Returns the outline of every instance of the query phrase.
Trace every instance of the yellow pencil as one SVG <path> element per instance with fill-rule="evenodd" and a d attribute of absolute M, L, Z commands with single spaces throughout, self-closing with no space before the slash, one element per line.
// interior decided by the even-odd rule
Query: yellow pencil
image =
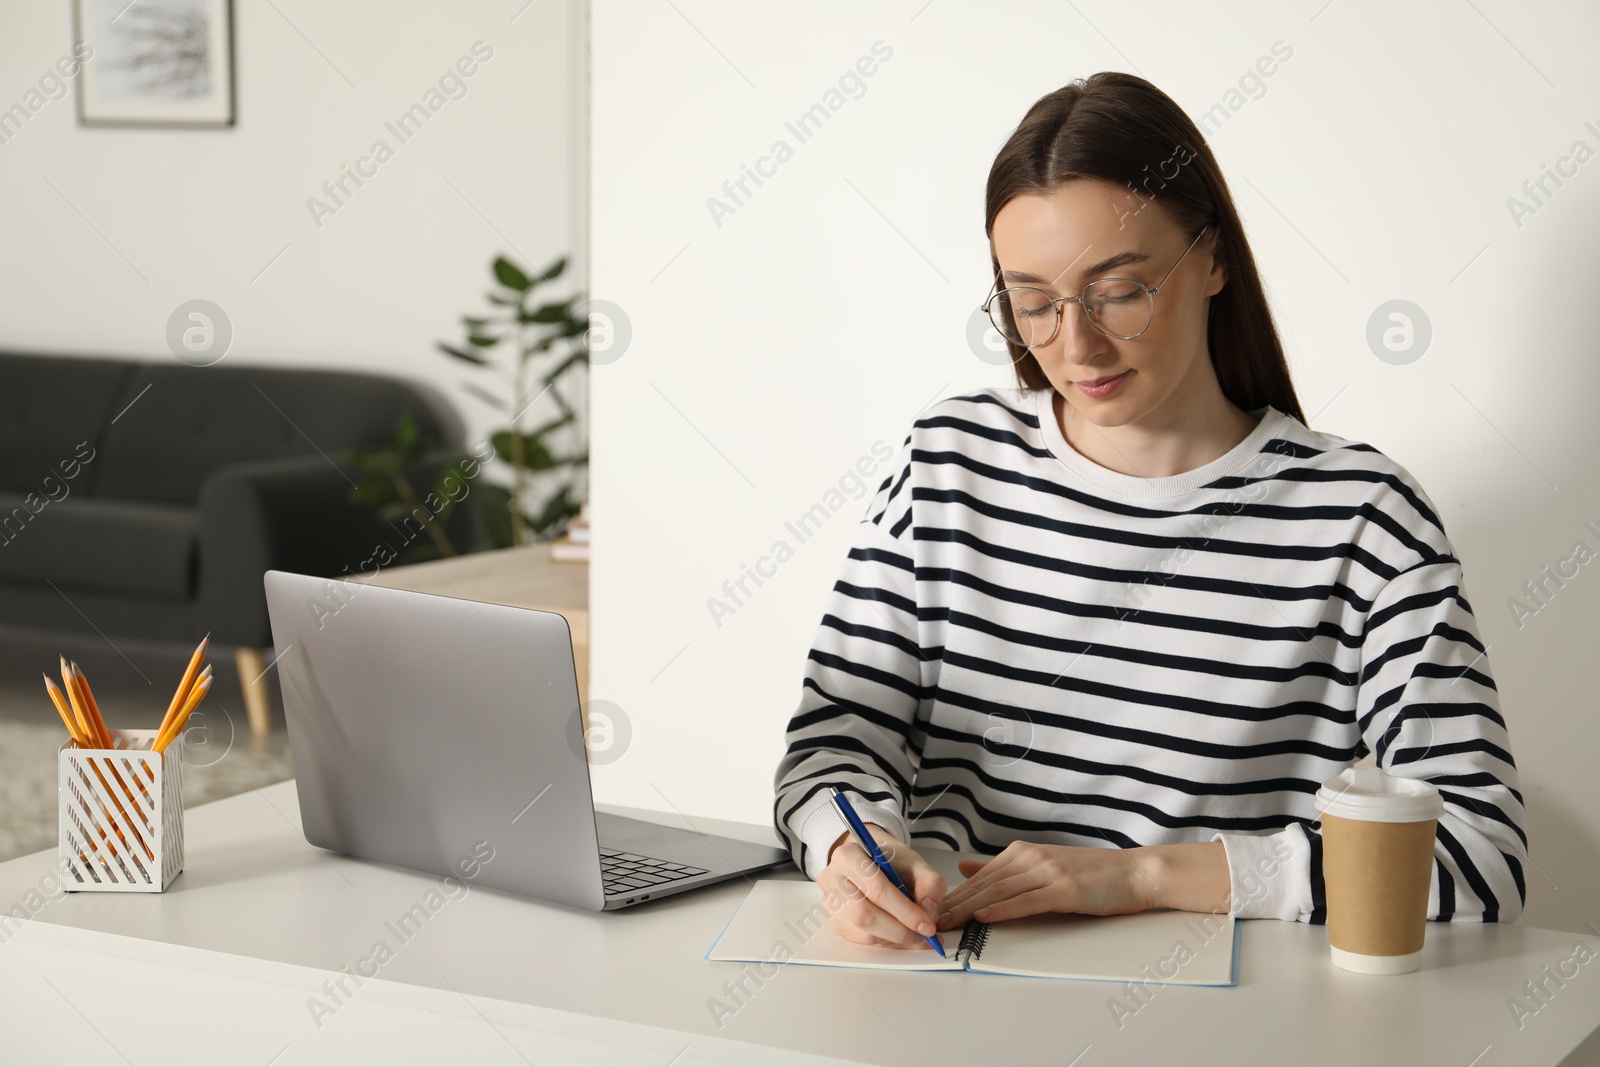
<path fill-rule="evenodd" d="M 209 678 L 197 682 L 190 692 L 188 699 L 165 731 L 158 736 L 152 746 L 152 751 L 161 752 L 182 732 L 191 713 L 209 691 L 210 683 Z"/>
<path fill-rule="evenodd" d="M 196 675 L 208 645 L 209 632 L 196 647 L 157 731 L 158 737 L 164 733 L 189 696 L 190 685 L 197 680 Z"/>
<path fill-rule="evenodd" d="M 100 747 L 108 749 L 114 747 L 114 743 L 95 702 L 88 691 L 86 679 L 74 661 L 67 666 L 71 676 L 71 681 L 77 692 L 91 731 L 95 736 Z"/>
<path fill-rule="evenodd" d="M 79 714 L 90 738 L 93 747 L 107 747 L 108 737 L 102 731 L 84 693 L 74 667 L 68 664 L 62 656 L 63 686 L 67 692 L 69 701 Z"/>
<path fill-rule="evenodd" d="M 153 748 L 161 753 L 182 730 L 189 716 L 208 692 L 211 682 L 210 676 L 204 676 L 194 687 L 188 699 L 176 718 L 163 734 L 159 735 Z"/>
<path fill-rule="evenodd" d="M 97 703 L 89 687 L 87 677 L 74 661 L 69 664 L 75 680 L 80 688 L 86 708 L 106 748 L 114 748 L 114 742 L 102 716 Z"/>
<path fill-rule="evenodd" d="M 94 759 L 90 757 L 85 757 L 85 762 L 87 762 L 104 789 L 106 795 L 110 797 L 125 820 L 134 831 L 136 837 L 150 859 L 154 859 L 153 851 L 138 832 L 137 826 L 124 809 L 118 795 L 107 780 Z M 101 807 L 106 817 L 106 821 L 111 824 L 116 831 L 118 838 L 127 846 L 126 838 L 113 819 L 108 808 L 107 809 L 102 802 Z M 107 838 L 103 826 L 100 830 L 102 838 Z M 142 810 L 135 804 L 135 810 L 139 810 L 142 817 Z M 114 846 L 110 846 L 112 850 L 112 855 L 116 855 Z M 88 747 L 98 747 L 98 742 Z M 116 775 L 115 767 L 112 767 L 113 774 Z M 90 841 L 91 847 L 94 847 L 94 842 Z M 58 711 L 62 710 L 58 705 Z"/>
<path fill-rule="evenodd" d="M 208 693 L 214 681 L 209 664 L 191 687 L 183 705 L 162 733 L 157 736 L 157 742 L 163 746 L 183 730 L 189 716 Z"/>
<path fill-rule="evenodd" d="M 85 704 L 93 719 L 101 735 L 105 749 L 115 749 L 115 743 L 105 723 L 91 690 L 86 675 L 73 661 L 70 665 L 76 682 L 80 688 Z M 107 765 L 117 782 L 135 803 L 136 810 L 142 812 L 113 761 L 107 759 Z M 150 795 L 135 774 L 134 780 L 141 794 L 148 800 Z"/>
<path fill-rule="evenodd" d="M 90 720 L 82 699 L 72 680 L 72 674 L 63 655 L 60 660 L 62 679 L 62 686 L 79 723 L 83 734 L 89 741 L 88 747 L 100 747 L 101 740 Z"/>
<path fill-rule="evenodd" d="M 60 690 L 48 675 L 43 675 L 52 702 L 68 729 L 75 743 L 81 748 L 94 747 L 81 735 L 83 727 L 74 724 L 73 717 Z M 90 848 L 98 852 L 98 845 L 90 838 L 87 842 Z M 87 864 L 88 857 L 80 853 L 80 857 Z M 102 827 L 100 831 L 102 838 L 106 836 Z M 115 852 L 108 839 L 108 846 Z M 106 812 L 109 820 L 109 811 Z M 109 785 L 106 790 L 110 792 Z"/>
<path fill-rule="evenodd" d="M 45 673 L 44 679 L 50 699 L 61 717 L 69 732 L 69 736 L 78 747 L 89 747 L 85 739 L 81 735 L 80 729 L 76 723 L 63 695 L 53 680 Z"/>
<path fill-rule="evenodd" d="M 150 751 L 161 751 L 171 739 L 182 727 L 182 720 L 186 720 L 187 714 L 183 708 L 189 707 L 191 698 L 198 705 L 197 693 L 201 696 L 208 690 L 213 678 L 211 665 L 207 664 L 190 687 L 186 690 L 184 702 L 175 713 L 165 717 L 150 745 Z M 154 772 L 150 764 L 144 764 L 148 776 L 154 781 Z"/>
<path fill-rule="evenodd" d="M 138 825 L 128 814 L 116 792 L 107 781 L 92 757 L 88 757 L 87 761 L 126 823 L 133 833 L 149 859 L 154 860 L 153 850 L 140 833 Z M 102 810 L 105 814 L 107 822 L 111 824 L 119 839 L 127 846 L 126 838 L 113 819 L 109 810 L 102 804 Z M 121 780 L 109 758 L 106 762 L 114 776 Z M 134 803 L 134 808 L 143 817 L 142 809 L 133 801 L 129 793 L 130 803 Z"/>

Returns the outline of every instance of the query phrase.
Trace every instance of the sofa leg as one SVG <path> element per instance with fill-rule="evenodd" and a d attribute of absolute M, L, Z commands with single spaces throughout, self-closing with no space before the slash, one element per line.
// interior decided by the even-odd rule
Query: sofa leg
<path fill-rule="evenodd" d="M 267 688 L 266 665 L 260 649 L 241 646 L 236 648 L 236 663 L 240 677 L 251 733 L 256 738 L 265 738 L 270 732 L 270 706 Z"/>

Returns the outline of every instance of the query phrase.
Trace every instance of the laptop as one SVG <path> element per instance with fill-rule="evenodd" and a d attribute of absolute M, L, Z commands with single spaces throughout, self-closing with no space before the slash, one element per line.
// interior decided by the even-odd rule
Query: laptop
<path fill-rule="evenodd" d="M 670 827 L 594 809 L 590 778 L 590 737 L 581 716 L 570 630 L 559 613 L 270 570 L 264 583 L 305 837 L 317 847 L 592 911 L 620 909 L 788 863 L 790 855 L 779 848 Z"/>

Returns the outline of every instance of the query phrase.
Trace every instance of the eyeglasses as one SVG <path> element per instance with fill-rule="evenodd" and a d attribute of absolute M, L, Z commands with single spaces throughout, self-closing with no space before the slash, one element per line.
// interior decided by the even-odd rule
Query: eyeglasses
<path fill-rule="evenodd" d="M 1077 301 L 1091 325 L 1111 338 L 1126 340 L 1140 336 L 1153 321 L 1154 299 L 1178 265 L 1210 227 L 1206 225 L 1155 288 L 1148 288 L 1136 280 L 1115 278 L 1099 279 L 1089 282 L 1078 296 L 1053 297 L 1043 290 L 1031 287 L 1012 287 L 998 290 L 981 305 L 998 332 L 1008 342 L 1030 349 L 1049 344 L 1059 331 L 1064 303 Z"/>

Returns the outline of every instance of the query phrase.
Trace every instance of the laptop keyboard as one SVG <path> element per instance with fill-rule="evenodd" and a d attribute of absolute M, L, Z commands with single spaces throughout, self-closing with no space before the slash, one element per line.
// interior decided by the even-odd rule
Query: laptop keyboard
<path fill-rule="evenodd" d="M 706 869 L 675 863 L 635 854 L 602 847 L 600 851 L 604 890 L 607 895 L 625 893 L 693 876 L 707 873 Z"/>

